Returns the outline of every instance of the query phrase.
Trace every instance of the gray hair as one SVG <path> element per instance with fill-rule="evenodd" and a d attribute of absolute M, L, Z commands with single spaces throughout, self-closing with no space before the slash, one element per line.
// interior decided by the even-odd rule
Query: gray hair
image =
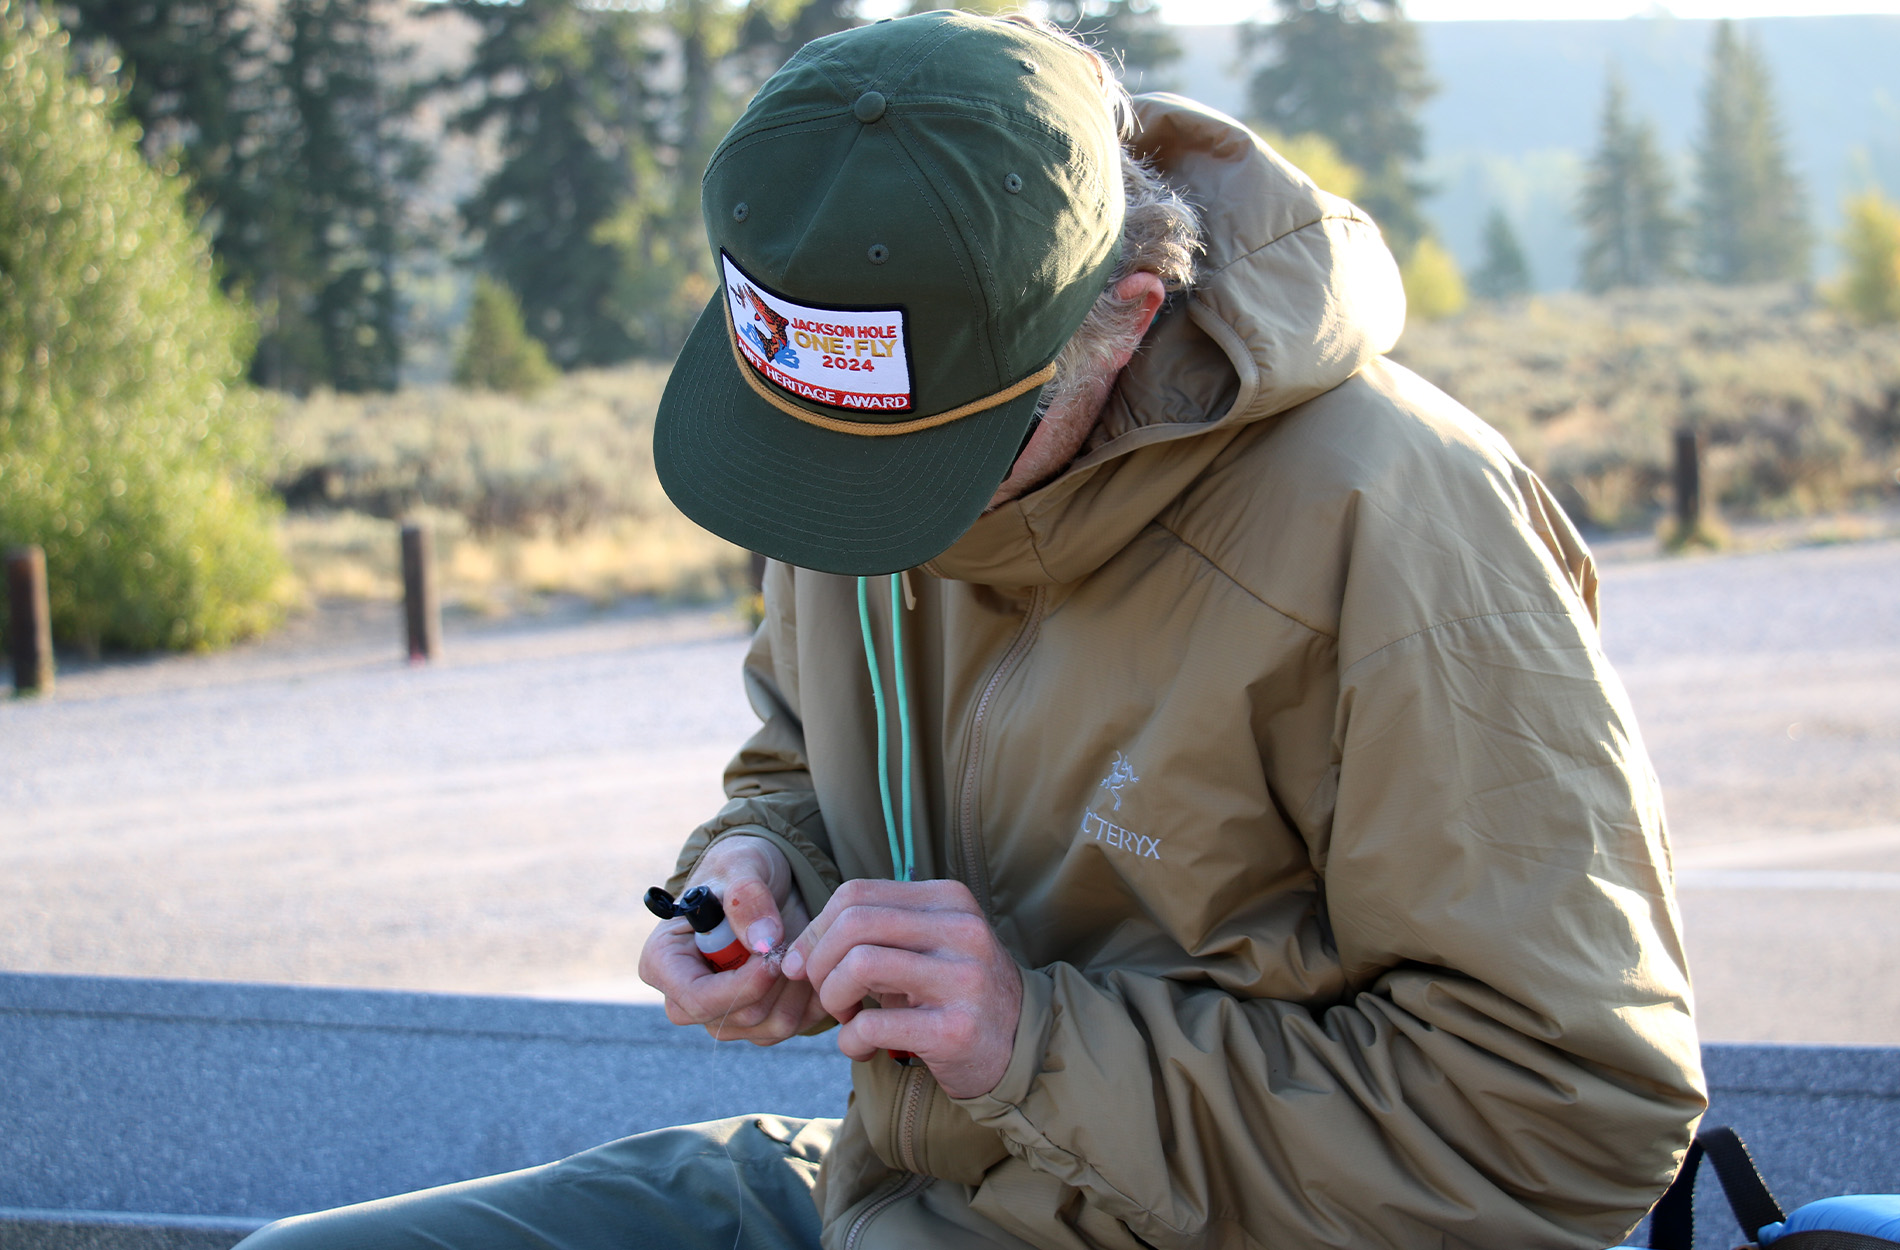
<path fill-rule="evenodd" d="M 1195 207 L 1124 146 L 1121 152 L 1126 203 L 1121 258 L 1082 324 L 1055 358 L 1056 375 L 1044 389 L 1040 409 L 1046 412 L 1072 400 L 1097 383 L 1110 362 L 1138 347 L 1146 328 L 1139 299 L 1122 299 L 1114 289 L 1127 275 L 1144 270 L 1158 275 L 1170 295 L 1191 287 L 1195 277 L 1195 256 L 1201 249 L 1199 215 Z"/>
<path fill-rule="evenodd" d="M 1146 327 L 1141 321 L 1141 302 L 1119 298 L 1114 288 L 1131 273 L 1146 271 L 1158 275 L 1169 295 L 1191 288 L 1195 279 L 1195 257 L 1202 249 L 1199 211 L 1144 161 L 1128 149 L 1136 127 L 1131 99 L 1104 56 L 1073 34 L 1031 15 L 1015 14 L 1006 18 L 1077 47 L 1094 62 L 1104 98 L 1122 140 L 1121 158 L 1125 205 L 1121 256 L 1094 306 L 1055 360 L 1056 375 L 1044 389 L 1038 411 L 1043 413 L 1067 404 L 1098 383 L 1108 363 L 1137 347 Z"/>

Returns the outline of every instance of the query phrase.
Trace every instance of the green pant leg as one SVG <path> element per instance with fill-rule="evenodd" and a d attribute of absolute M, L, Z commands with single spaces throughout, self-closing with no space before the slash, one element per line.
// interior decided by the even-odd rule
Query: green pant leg
<path fill-rule="evenodd" d="M 835 1120 L 801 1120 L 767 1115 L 743 1117 L 649 1132 L 606 1144 L 550 1164 L 278 1221 L 241 1242 L 243 1250 L 659 1250 L 818 1250 L 820 1222 L 810 1194 L 821 1159 L 838 1127 Z"/>

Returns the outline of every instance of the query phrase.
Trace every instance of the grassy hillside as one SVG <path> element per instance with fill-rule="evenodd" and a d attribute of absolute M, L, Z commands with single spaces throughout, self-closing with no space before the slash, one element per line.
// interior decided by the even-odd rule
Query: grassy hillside
<path fill-rule="evenodd" d="M 1575 520 L 1593 528 L 1616 530 L 1653 525 L 1665 506 L 1673 430 L 1686 422 L 1700 427 L 1706 445 L 1705 490 L 1726 516 L 1766 519 L 1849 509 L 1900 499 L 1900 326 L 1868 329 L 1850 325 L 1804 290 L 1788 287 L 1729 289 L 1694 287 L 1607 296 L 1556 295 L 1509 306 L 1482 306 L 1453 321 L 1410 326 L 1394 356 L 1457 398 L 1504 433 L 1525 460 L 1543 475 Z"/>

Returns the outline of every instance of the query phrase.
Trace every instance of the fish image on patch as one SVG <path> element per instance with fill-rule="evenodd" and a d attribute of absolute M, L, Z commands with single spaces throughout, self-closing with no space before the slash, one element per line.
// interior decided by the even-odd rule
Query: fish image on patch
<path fill-rule="evenodd" d="M 903 308 L 838 308 L 804 304 L 774 292 L 747 273 L 722 248 L 720 255 L 731 323 L 739 352 L 761 377 L 793 397 L 832 407 L 864 411 L 908 412 L 914 407 L 905 316 Z"/>

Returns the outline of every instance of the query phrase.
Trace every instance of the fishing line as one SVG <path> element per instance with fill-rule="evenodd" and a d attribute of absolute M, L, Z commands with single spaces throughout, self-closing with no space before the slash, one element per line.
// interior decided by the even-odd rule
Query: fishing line
<path fill-rule="evenodd" d="M 739 1250 L 743 1234 L 744 1208 L 744 1187 L 740 1169 L 731 1149 L 729 1136 L 721 1145 L 732 1171 L 735 1188 L 735 1205 L 738 1217 L 732 1250 Z M 712 1074 L 719 1064 L 717 1056 L 726 1022 L 736 1005 L 740 990 L 735 989 L 733 996 L 712 1035 L 713 1060 L 709 1068 L 708 1077 L 710 1085 Z"/>

